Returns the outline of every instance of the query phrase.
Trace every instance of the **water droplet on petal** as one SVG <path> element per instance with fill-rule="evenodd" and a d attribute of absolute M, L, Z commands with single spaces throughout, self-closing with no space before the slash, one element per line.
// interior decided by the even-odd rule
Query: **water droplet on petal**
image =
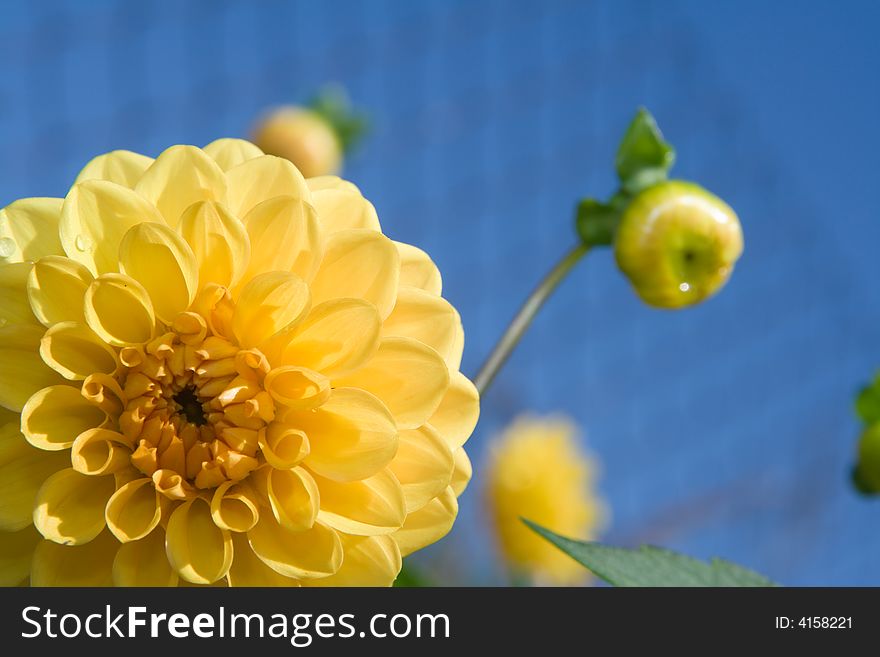
<path fill-rule="evenodd" d="M 94 242 L 91 238 L 86 235 L 80 234 L 75 239 L 75 246 L 79 251 L 84 252 L 91 252 L 94 247 Z"/>
<path fill-rule="evenodd" d="M 8 238 L 2 238 L 0 241 L 0 257 L 9 257 L 15 252 L 16 248 L 16 244 L 12 239 Z"/>
<path fill-rule="evenodd" d="M 684 282 L 679 285 L 679 287 L 680 291 L 685 292 L 689 291 L 690 287 L 689 283 Z"/>

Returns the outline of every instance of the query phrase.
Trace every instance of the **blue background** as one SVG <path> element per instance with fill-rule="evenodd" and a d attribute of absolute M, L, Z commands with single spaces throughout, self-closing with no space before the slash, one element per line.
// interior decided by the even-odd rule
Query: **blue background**
<path fill-rule="evenodd" d="M 24 196 L 63 195 L 79 168 L 94 154 L 122 147 L 154 155 L 172 143 L 206 143 L 220 136 L 243 136 L 266 105 L 306 98 L 326 80 L 340 81 L 374 118 L 376 130 L 346 170 L 378 208 L 386 234 L 426 248 L 444 272 L 445 294 L 461 311 L 467 334 L 464 371 L 473 373 L 527 292 L 572 241 L 571 215 L 575 198 L 612 191 L 614 146 L 638 104 L 648 105 L 679 152 L 675 175 L 698 180 L 730 202 L 742 218 L 747 248 L 730 285 L 713 301 L 683 313 L 653 311 L 636 300 L 606 252 L 593 255 L 564 283 L 484 401 L 483 418 L 469 448 L 478 469 L 453 535 L 427 552 L 447 581 L 499 582 L 479 496 L 480 468 L 489 438 L 521 408 L 576 416 L 603 465 L 601 488 L 614 513 L 606 539 L 617 544 L 658 543 L 704 557 L 718 555 L 746 564 L 785 584 L 880 585 L 880 502 L 859 498 L 847 482 L 858 428 L 850 407 L 853 392 L 880 362 L 877 352 L 880 138 L 877 127 L 880 5 L 872 2 L 510 2 L 105 2 L 11 2 L 0 8 L 0 206 Z"/>

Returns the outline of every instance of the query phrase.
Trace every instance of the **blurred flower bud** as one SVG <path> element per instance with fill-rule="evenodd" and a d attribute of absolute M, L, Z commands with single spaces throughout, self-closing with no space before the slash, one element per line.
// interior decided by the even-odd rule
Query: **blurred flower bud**
<path fill-rule="evenodd" d="M 253 134 L 253 142 L 266 153 L 289 159 L 300 171 L 307 178 L 338 173 L 341 168 L 343 152 L 342 145 L 332 125 L 319 113 L 310 109 L 294 106 L 286 106 L 274 110 L 262 119 L 255 128 Z"/>
<path fill-rule="evenodd" d="M 639 192 L 623 211 L 614 241 L 615 256 L 619 267 L 629 279 L 641 299 L 651 306 L 673 309 L 696 304 L 713 295 L 726 283 L 743 249 L 743 236 L 738 217 L 727 204 L 696 184 L 672 180 L 653 185 Z"/>
<path fill-rule="evenodd" d="M 853 479 L 856 486 L 861 492 L 868 494 L 875 494 L 880 492 L 880 424 L 873 424 L 864 430 L 859 441 L 858 450 L 858 462 L 853 473 Z"/>

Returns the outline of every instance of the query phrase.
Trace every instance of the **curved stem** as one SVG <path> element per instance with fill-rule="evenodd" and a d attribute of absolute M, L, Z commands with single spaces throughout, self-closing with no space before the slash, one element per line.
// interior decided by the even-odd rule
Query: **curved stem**
<path fill-rule="evenodd" d="M 589 250 L 588 245 L 580 244 L 567 253 L 546 276 L 527 299 L 502 336 L 474 379 L 474 384 L 482 397 L 530 325 L 538 311 L 570 271 Z"/>

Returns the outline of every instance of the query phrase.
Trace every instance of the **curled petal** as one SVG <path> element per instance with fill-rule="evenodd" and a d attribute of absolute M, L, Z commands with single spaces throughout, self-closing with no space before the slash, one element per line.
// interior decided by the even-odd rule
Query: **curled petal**
<path fill-rule="evenodd" d="M 116 554 L 120 546 L 118 542 L 109 532 L 105 531 L 89 543 L 79 546 L 66 546 L 47 540 L 40 541 L 34 552 L 31 570 L 31 587 L 63 586 L 70 587 L 104 587 L 113 585 L 112 565 Z"/>
<path fill-rule="evenodd" d="M 177 145 L 169 148 L 159 155 L 149 168 L 144 172 L 135 189 L 142 196 L 153 204 L 160 212 L 169 226 L 176 227 L 183 211 L 195 202 L 204 200 L 226 202 L 226 180 L 223 172 L 214 160 L 195 146 Z"/>
<path fill-rule="evenodd" d="M 159 495 L 154 488 L 152 480 L 148 478 L 140 478 L 129 482 L 120 487 L 107 502 L 105 510 L 105 516 L 108 528 L 119 541 L 123 543 L 140 540 L 152 532 L 158 526 L 162 513 Z"/>
<path fill-rule="evenodd" d="M 230 287 L 239 281 L 247 269 L 250 257 L 250 243 L 245 226 L 220 203 L 204 201 L 192 205 L 183 212 L 178 227 L 178 231 L 192 249 L 198 264 L 198 278 L 202 286 L 210 282 L 226 287 Z"/>
<path fill-rule="evenodd" d="M 132 450 L 128 438 L 117 432 L 98 428 L 84 431 L 78 435 L 71 449 L 71 463 L 75 471 L 88 475 L 99 475 L 110 474 L 120 471 L 128 465 Z"/>
<path fill-rule="evenodd" d="M 31 262 L 20 262 L 18 263 L 0 263 L 0 326 L 19 324 L 36 324 L 36 319 L 31 309 L 27 289 L 27 283 L 32 266 Z"/>
<path fill-rule="evenodd" d="M 160 528 L 152 532 L 142 539 L 123 544 L 119 548 L 112 563 L 112 573 L 114 586 L 131 587 L 177 586 L 178 581 L 177 573 L 171 568 L 165 553 L 165 532 Z"/>
<path fill-rule="evenodd" d="M 441 494 L 450 483 L 455 463 L 452 452 L 448 444 L 438 432 L 427 424 L 418 429 L 401 431 L 398 450 L 389 468 L 401 484 L 406 502 L 407 513 L 410 513 L 422 507 L 435 497 Z"/>
<path fill-rule="evenodd" d="M 246 161 L 228 170 L 227 174 L 229 207 L 238 217 L 243 217 L 255 206 L 262 201 L 279 196 L 288 196 L 309 201 L 310 192 L 302 175 L 291 162 L 283 158 L 268 155 L 264 155 Z"/>
<path fill-rule="evenodd" d="M 458 503 L 454 492 L 451 487 L 442 494 L 417 511 L 408 515 L 402 528 L 393 535 L 404 557 L 420 549 L 437 541 L 446 535 L 452 527 L 458 512 Z"/>
<path fill-rule="evenodd" d="M 25 198 L 14 202 L 0 211 L 0 262 L 12 263 L 26 261 L 35 261 L 47 255 L 60 255 L 63 251 L 58 235 L 59 220 L 61 215 L 62 199 L 52 198 Z"/>
<path fill-rule="evenodd" d="M 339 481 L 353 481 L 374 475 L 385 467 L 393 458 L 398 446 L 398 431 L 392 415 L 376 397 L 365 391 L 353 388 L 335 388 L 326 403 L 319 408 L 306 412 L 287 412 L 284 417 L 285 421 L 305 432 L 310 438 L 310 451 L 305 460 L 306 465 L 313 471 L 325 477 Z"/>
<path fill-rule="evenodd" d="M 233 138 L 222 138 L 216 140 L 205 146 L 202 150 L 213 159 L 224 172 L 244 162 L 262 156 L 263 152 L 254 144 L 245 140 Z"/>
<path fill-rule="evenodd" d="M 377 231 L 381 230 L 377 214 L 373 205 L 362 196 L 359 191 L 338 188 L 332 189 L 313 190 L 311 203 L 317 211 L 322 226 L 328 234 L 349 229 L 367 229 Z"/>
<path fill-rule="evenodd" d="M 282 363 L 307 367 L 332 378 L 357 369 L 373 356 L 378 348 L 382 323 L 376 307 L 371 303 L 360 299 L 334 299 L 315 306 L 301 323 L 294 330 L 281 358 Z"/>
<path fill-rule="evenodd" d="M 439 406 L 450 385 L 450 375 L 446 364 L 435 350 L 414 339 L 398 337 L 386 337 L 381 340 L 379 348 L 374 357 L 365 365 L 355 372 L 334 381 L 335 386 L 357 387 L 369 391 L 381 400 L 393 414 L 400 429 L 416 428 L 424 424 Z"/>
<path fill-rule="evenodd" d="M 267 272 L 252 279 L 242 290 L 237 302 L 232 322 L 232 327 L 240 345 L 247 348 L 256 346 L 268 340 L 275 335 L 295 325 L 308 312 L 309 300 L 309 287 L 301 278 L 291 273 L 281 272 Z"/>
<path fill-rule="evenodd" d="M 357 298 L 366 300 L 375 305 L 383 319 L 390 314 L 397 296 L 399 276 L 399 254 L 392 241 L 378 232 L 366 229 L 353 229 L 337 232 L 328 238 L 320 266 L 311 284 L 313 302 L 317 304 L 328 300 L 340 298 Z"/>
<path fill-rule="evenodd" d="M 400 551 L 392 536 L 355 536 L 342 534 L 341 538 L 343 546 L 344 558 L 341 568 L 335 574 L 328 577 L 303 581 L 306 586 L 321 587 L 337 586 L 346 587 L 352 586 L 365 587 L 386 587 L 391 586 L 401 570 L 402 562 Z"/>
<path fill-rule="evenodd" d="M 68 454 L 60 452 L 46 452 L 32 447 L 19 432 L 13 423 L 0 428 L 0 531 L 6 532 L 17 531 L 32 524 L 34 503 L 38 491 L 47 478 L 70 464 Z"/>
<path fill-rule="evenodd" d="M 0 406 L 15 411 L 21 411 L 28 399 L 41 388 L 65 382 L 63 378 L 44 363 L 39 353 L 40 343 L 43 333 L 42 328 L 34 325 L 16 325 L 0 327 L 0 386 Z"/>
<path fill-rule="evenodd" d="M 470 481 L 473 472 L 470 460 L 464 448 L 460 447 L 454 452 L 455 466 L 450 484 L 457 497 L 461 496 Z"/>
<path fill-rule="evenodd" d="M 259 434 L 259 443 L 261 451 L 266 460 L 272 467 L 283 470 L 292 468 L 301 462 L 310 453 L 310 444 L 306 434 L 300 429 L 295 426 L 273 421 Z"/>
<path fill-rule="evenodd" d="M 235 532 L 245 532 L 251 529 L 259 519 L 259 509 L 253 493 L 245 486 L 228 480 L 216 488 L 211 503 L 211 511 L 214 522 L 219 528 Z"/>
<path fill-rule="evenodd" d="M 46 326 L 65 321 L 84 323 L 83 301 L 86 290 L 94 278 L 84 265 L 74 260 L 60 256 L 47 256 L 35 262 L 29 274 L 27 288 L 30 305 L 37 319 Z"/>
<path fill-rule="evenodd" d="M 121 274 L 104 274 L 95 279 L 86 290 L 84 302 L 85 318 L 88 325 L 101 339 L 115 346 L 122 346 L 146 343 L 155 336 L 155 317 L 152 302 L 148 293 L 141 284 L 129 277 Z"/>
<path fill-rule="evenodd" d="M 419 341 L 437 351 L 449 365 L 461 325 L 460 318 L 456 310 L 443 298 L 414 287 L 401 286 L 394 308 L 382 326 L 382 335 L 408 337 Z"/>
<path fill-rule="evenodd" d="M 451 373 L 450 385 L 440 404 L 429 420 L 430 424 L 439 431 L 454 449 L 464 444 L 473 432 L 479 418 L 480 408 L 479 394 L 471 381 L 457 370 Z"/>
<path fill-rule="evenodd" d="M 197 293 L 199 267 L 194 253 L 185 240 L 169 227 L 159 224 L 143 223 L 133 227 L 125 234 L 120 245 L 119 260 L 122 272 L 139 282 L 149 295 L 157 317 L 167 324 L 171 324 L 176 316 L 187 309 Z"/>
<path fill-rule="evenodd" d="M 201 498 L 195 498 L 179 505 L 170 516 L 166 530 L 166 551 L 171 565 L 183 579 L 195 584 L 210 584 L 222 578 L 227 574 L 233 559 L 232 541 L 229 531 L 217 527 L 212 518 L 210 504 Z"/>
<path fill-rule="evenodd" d="M 89 429 L 100 427 L 106 419 L 106 414 L 100 409 L 86 400 L 77 389 L 70 386 L 58 385 L 41 389 L 29 398 L 22 411 L 21 420 L 22 432 L 30 443 L 41 450 L 54 451 L 70 448 L 79 434 Z"/>
<path fill-rule="evenodd" d="M 266 375 L 263 386 L 274 399 L 289 408 L 300 410 L 307 410 L 320 406 L 331 396 L 330 380 L 318 373 L 302 367 L 284 366 L 272 370 Z"/>
<path fill-rule="evenodd" d="M 61 322 L 50 327 L 41 340 L 40 351 L 43 361 L 67 379 L 74 380 L 83 380 L 91 374 L 111 374 L 116 369 L 117 363 L 116 352 L 103 341 L 87 326 L 74 322 Z"/>
<path fill-rule="evenodd" d="M 360 481 L 342 483 L 316 476 L 321 499 L 321 509 L 318 515 L 319 520 L 342 532 L 357 535 L 372 535 L 389 534 L 400 528 L 406 518 L 406 503 L 401 485 L 390 471 L 386 470 Z"/>
<path fill-rule="evenodd" d="M 267 488 L 268 496 L 274 516 L 279 524 L 289 529 L 296 531 L 308 529 L 314 526 L 320 504 L 320 495 L 316 484 L 312 476 L 300 466 L 289 470 L 281 470 L 271 469 L 268 474 L 267 481 Z"/>
<path fill-rule="evenodd" d="M 323 241 L 317 215 L 314 209 L 302 199 L 286 196 L 269 199 L 258 204 L 250 210 L 244 219 L 251 246 L 250 267 L 246 279 L 267 271 L 291 271 L 306 280 L 311 280 L 321 260 Z"/>
<path fill-rule="evenodd" d="M 87 267 L 93 275 L 117 271 L 119 245 L 124 235 L 132 226 L 145 222 L 166 223 L 156 207 L 132 190 L 112 182 L 100 180 L 88 180 L 72 187 L 65 200 L 62 209 L 59 230 L 62 245 L 67 256 Z"/>
<path fill-rule="evenodd" d="M 234 559 L 227 576 L 230 587 L 300 587 L 299 581 L 282 575 L 269 567 L 255 555 L 245 535 L 241 534 L 233 534 Z"/>
<path fill-rule="evenodd" d="M 33 554 L 37 544 L 41 541 L 42 537 L 31 525 L 17 531 L 11 532 L 4 531 L 0 533 L 0 586 L 7 587 L 18 585 L 28 577 L 30 571 Z"/>
<path fill-rule="evenodd" d="M 308 579 L 328 576 L 338 571 L 342 563 L 343 555 L 342 544 L 336 531 L 318 521 L 309 529 L 298 531 L 291 530 L 279 524 L 271 514 L 262 514 L 258 524 L 246 534 L 251 547 L 260 560 L 276 572 L 287 577 L 301 579 Z"/>
<path fill-rule="evenodd" d="M 393 242 L 398 250 L 400 258 L 400 286 L 404 285 L 418 288 L 438 296 L 442 293 L 442 278 L 439 270 L 427 254 L 417 247 L 401 242 Z"/>
<path fill-rule="evenodd" d="M 87 180 L 105 180 L 133 189 L 144 173 L 154 161 L 152 158 L 127 150 L 116 150 L 98 156 L 92 159 L 79 173 L 74 184 L 83 182 Z"/>
<path fill-rule="evenodd" d="M 51 475 L 44 483 L 38 492 L 34 504 L 33 522 L 36 528 L 46 539 L 65 545 L 79 545 L 90 542 L 101 533 L 105 526 L 104 510 L 108 500 L 115 490 L 115 482 L 112 476 L 87 476 L 68 468 Z"/>

